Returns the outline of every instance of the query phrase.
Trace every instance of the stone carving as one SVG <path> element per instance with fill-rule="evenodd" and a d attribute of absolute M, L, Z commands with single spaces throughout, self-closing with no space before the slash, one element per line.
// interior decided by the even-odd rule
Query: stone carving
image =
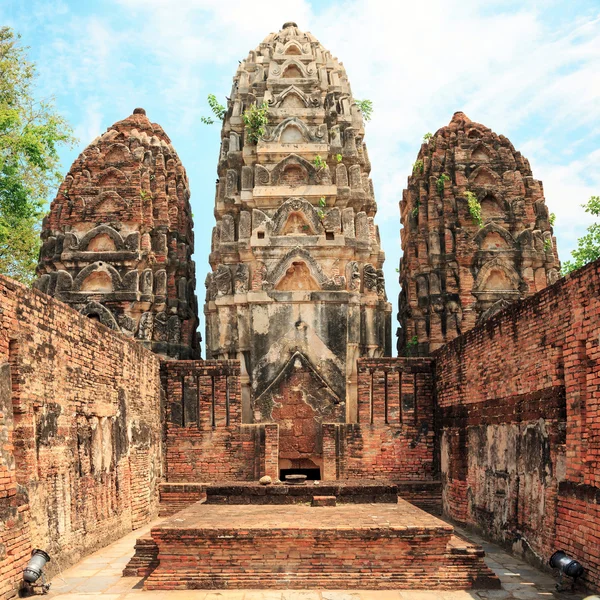
<path fill-rule="evenodd" d="M 216 197 L 217 237 L 209 260 L 214 274 L 206 279 L 207 358 L 244 357 L 244 368 L 252 377 L 241 382 L 245 415 L 254 413 L 252 404 L 277 377 L 292 353 L 299 352 L 318 365 L 325 384 L 340 398 L 356 402 L 356 384 L 345 380 L 358 356 L 380 356 L 389 350 L 390 306 L 386 301 L 382 267 L 384 258 L 375 223 L 376 206 L 369 177 L 371 167 L 363 140 L 365 135 L 361 112 L 357 110 L 343 65 L 310 34 L 287 22 L 281 31 L 272 34 L 238 66 L 229 103 L 232 108 L 224 119 L 222 136 L 229 140 L 227 159 L 218 163 L 218 174 L 223 190 Z M 253 101 L 269 104 L 269 120 L 266 133 L 255 145 L 247 137 L 240 114 Z M 230 216 L 237 225 L 237 237 L 231 236 Z M 340 335 L 349 340 L 346 349 L 339 344 Z M 362 278 L 360 269 L 365 262 L 369 263 Z M 362 282 L 369 297 L 361 293 Z"/>
<path fill-rule="evenodd" d="M 249 275 L 249 266 L 243 263 L 237 265 L 234 279 L 235 289 L 235 294 L 242 294 L 248 292 Z"/>
<path fill-rule="evenodd" d="M 355 261 L 349 261 L 347 267 L 347 275 L 348 287 L 349 291 L 353 291 L 357 292 L 360 291 L 361 278 L 360 275 L 360 269 L 358 263 Z"/>
<path fill-rule="evenodd" d="M 148 342 L 155 351 L 182 359 L 200 357 L 199 336 L 191 334 L 185 344 L 174 347 L 154 344 L 152 332 L 139 338 L 140 331 L 146 331 L 148 321 L 169 302 L 177 302 L 177 290 L 167 289 L 167 279 L 177 276 L 193 282 L 193 241 L 190 222 L 189 187 L 185 170 L 163 129 L 148 119 L 143 109 L 135 109 L 133 114 L 113 125 L 86 148 L 74 162 L 50 207 L 50 213 L 43 223 L 37 286 L 79 310 L 85 315 L 96 318 L 110 327 Z M 197 305 L 194 298 L 185 318 L 186 330 L 194 332 L 197 326 Z M 224 160 L 229 149 L 230 142 L 228 138 L 223 144 Z"/>
<path fill-rule="evenodd" d="M 223 296 L 228 295 L 232 293 L 232 282 L 231 271 L 227 266 L 223 265 L 219 265 L 219 266 L 214 274 L 214 278 L 217 290 L 219 296 Z"/>
<path fill-rule="evenodd" d="M 378 277 L 377 270 L 372 264 L 368 263 L 363 266 L 363 277 L 365 290 L 373 291 L 377 291 L 378 281 Z"/>
<path fill-rule="evenodd" d="M 553 253 L 545 251 L 552 236 L 541 184 L 533 178 L 529 164 L 504 136 L 500 136 L 480 124 L 472 123 L 464 113 L 457 112 L 449 125 L 438 130 L 434 139 L 422 145 L 416 164 L 424 165 L 410 176 L 401 204 L 403 259 L 400 266 L 401 287 L 408 289 L 415 280 L 418 294 L 400 294 L 399 315 L 402 331 L 417 332 L 420 352 L 432 351 L 464 332 L 468 326 L 485 319 L 507 304 L 542 288 L 554 278 L 558 267 Z M 470 217 L 465 192 L 473 193 L 481 204 L 482 228 Z M 447 177 L 442 192 L 430 182 L 439 181 L 444 173 Z M 399 354 L 405 353 L 405 340 L 399 339 Z M 453 164 L 452 173 L 446 170 L 449 164 Z M 439 158 L 443 148 L 444 160 Z"/>
<path fill-rule="evenodd" d="M 151 312 L 146 312 L 141 315 L 139 322 L 138 327 L 136 334 L 136 338 L 147 341 L 150 341 L 152 338 L 153 328 L 154 316 Z"/>

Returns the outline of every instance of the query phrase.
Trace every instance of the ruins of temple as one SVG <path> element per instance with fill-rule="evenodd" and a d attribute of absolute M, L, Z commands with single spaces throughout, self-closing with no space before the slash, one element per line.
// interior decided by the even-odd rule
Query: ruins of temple
<path fill-rule="evenodd" d="M 401 201 L 402 243 L 403 254 L 400 265 L 399 321 L 401 325 L 398 348 L 399 354 L 412 353 L 426 355 L 439 348 L 516 300 L 527 297 L 556 282 L 559 277 L 558 254 L 541 182 L 534 179 L 528 162 L 507 138 L 457 112 L 449 123 L 423 142 Z M 469 197 L 480 207 L 469 210 Z"/>
<path fill-rule="evenodd" d="M 83 314 L 96 319 L 112 329 L 133 337 L 155 352 L 170 357 L 186 359 L 200 357 L 194 264 L 192 260 L 193 238 L 189 186 L 185 170 L 168 137 L 160 126 L 150 122 L 143 109 L 137 109 L 129 117 L 116 123 L 89 145 L 77 158 L 59 189 L 42 226 L 42 242 L 36 288 L 70 305 Z"/>
<path fill-rule="evenodd" d="M 143 590 L 258 589 L 498 589 L 502 582 L 484 561 L 484 548 L 454 531 L 455 521 L 540 567 L 560 548 L 584 565 L 583 584 L 600 590 L 600 389 L 600 259 L 563 278 L 541 185 L 510 142 L 460 113 L 422 145 L 401 204 L 403 258 L 400 271 L 400 357 L 390 357 L 390 306 L 387 302 L 363 119 L 342 66 L 314 37 L 288 22 L 240 63 L 223 123 L 209 276 L 206 280 L 206 359 L 200 359 L 189 189 L 184 168 L 164 131 L 139 109 L 90 144 L 74 162 L 44 220 L 38 277 L 33 290 L 0 275 L 0 600 L 11 600 L 24 590 L 23 571 L 36 548 L 53 557 L 45 568 L 49 577 L 134 530 L 154 522 L 137 540 L 122 574 Z M 244 118 L 252 108 L 265 111 L 266 129 L 260 133 Z"/>
<path fill-rule="evenodd" d="M 207 358 L 240 360 L 244 422 L 276 420 L 272 410 L 283 385 L 299 367 L 307 373 L 303 383 L 310 386 L 311 404 L 328 417 L 343 422 L 356 420 L 357 358 L 391 356 L 391 306 L 387 301 L 382 267 L 384 258 L 375 217 L 376 209 L 362 114 L 354 99 L 343 65 L 312 36 L 289 22 L 277 34 L 270 34 L 238 67 L 222 128 L 215 213 L 218 221 L 213 231 L 205 309 Z M 258 141 L 244 124 L 243 113 L 253 105 L 268 105 L 268 125 Z"/>

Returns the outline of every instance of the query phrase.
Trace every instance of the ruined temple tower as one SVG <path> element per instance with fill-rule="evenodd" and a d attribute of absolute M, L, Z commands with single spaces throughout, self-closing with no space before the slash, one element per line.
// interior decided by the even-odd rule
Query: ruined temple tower
<path fill-rule="evenodd" d="M 157 353 L 174 358 L 186 359 L 199 357 L 199 341 L 196 331 L 198 322 L 195 289 L 195 266 L 191 259 L 193 248 L 192 222 L 189 201 L 190 194 L 186 173 L 168 137 L 160 126 L 150 122 L 143 109 L 137 109 L 128 118 L 115 124 L 88 146 L 75 161 L 60 188 L 42 227 L 42 244 L 35 287 L 67 303 L 88 317 L 95 318 L 112 329 L 134 337 Z"/>
<path fill-rule="evenodd" d="M 427 354 L 489 317 L 512 301 L 527 297 L 559 279 L 558 255 L 541 182 L 533 178 L 529 162 L 516 150 L 508 139 L 471 120 L 463 112 L 456 112 L 449 124 L 423 143 L 401 202 L 402 242 L 403 255 L 400 268 L 399 316 L 401 327 L 398 343 L 399 354 L 412 353 Z M 475 214 L 480 205 L 480 223 Z"/>
<path fill-rule="evenodd" d="M 297 415 L 308 406 L 308 421 L 327 416 L 329 421 L 354 421 L 356 416 L 356 361 L 357 357 L 390 355 L 390 305 L 386 299 L 382 266 L 384 258 L 374 217 L 376 210 L 362 115 L 354 100 L 344 67 L 309 33 L 301 32 L 295 23 L 286 23 L 280 32 L 271 34 L 239 64 L 223 124 L 215 213 L 217 223 L 213 233 L 205 308 L 207 358 L 240 358 L 242 366 L 242 391 L 245 422 L 285 421 L 286 410 Z M 242 116 L 253 104 L 269 106 L 266 133 L 254 144 Z M 292 409 L 283 399 L 291 394 L 302 396 Z"/>

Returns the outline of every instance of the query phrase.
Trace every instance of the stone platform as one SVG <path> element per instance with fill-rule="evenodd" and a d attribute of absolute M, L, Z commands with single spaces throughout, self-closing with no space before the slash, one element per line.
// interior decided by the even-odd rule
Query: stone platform
<path fill-rule="evenodd" d="M 282 589 L 468 589 L 474 587 L 499 588 L 499 580 L 485 564 L 481 548 L 454 535 L 453 527 L 400 499 L 397 504 L 344 504 L 333 507 L 312 507 L 301 505 L 258 505 L 236 506 L 197 504 L 181 511 L 150 531 L 158 552 L 158 565 L 149 575 L 144 584 L 145 590 L 234 589 L 277 588 Z"/>
<path fill-rule="evenodd" d="M 401 483 L 370 480 L 347 480 L 345 481 L 322 481 L 318 483 L 310 481 L 303 485 L 276 484 L 264 486 L 256 482 L 188 483 L 161 483 L 160 488 L 160 516 L 170 516 L 202 499 L 208 504 L 311 504 L 313 496 L 335 496 L 338 504 L 351 503 L 397 503 L 398 496 L 433 514 L 441 513 L 441 485 L 439 481 L 410 481 Z"/>

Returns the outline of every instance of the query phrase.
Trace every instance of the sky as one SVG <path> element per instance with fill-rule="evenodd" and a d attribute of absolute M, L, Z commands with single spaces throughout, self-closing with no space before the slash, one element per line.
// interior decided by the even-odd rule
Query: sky
<path fill-rule="evenodd" d="M 354 97 L 373 100 L 374 112 L 365 136 L 371 162 L 383 249 L 386 253 L 386 289 L 396 315 L 399 289 L 397 269 L 400 253 L 399 203 L 423 136 L 447 124 L 455 111 L 462 110 L 472 119 L 509 138 L 531 163 L 534 178 L 542 180 L 548 209 L 556 214 L 555 233 L 561 260 L 567 260 L 578 239 L 592 221 L 581 206 L 592 195 L 600 195 L 600 0 L 497 1 L 493 0 L 430 0 L 423 2 L 380 0 L 284 0 L 263 2 L 190 0 L 1 0 L 0 23 L 18 31 L 39 71 L 38 96 L 55 98 L 57 110 L 71 122 L 80 143 L 61 153 L 65 175 L 76 156 L 98 135 L 139 107 L 145 108 L 151 121 L 159 123 L 169 135 L 189 175 L 195 224 L 198 299 L 202 307 L 210 246 L 220 128 L 201 124 L 199 117 L 210 114 L 205 98 L 211 93 L 223 100 L 229 93 L 237 64 L 271 32 L 279 30 L 285 21 L 295 21 L 301 29 L 313 33 L 346 67 Z"/>

